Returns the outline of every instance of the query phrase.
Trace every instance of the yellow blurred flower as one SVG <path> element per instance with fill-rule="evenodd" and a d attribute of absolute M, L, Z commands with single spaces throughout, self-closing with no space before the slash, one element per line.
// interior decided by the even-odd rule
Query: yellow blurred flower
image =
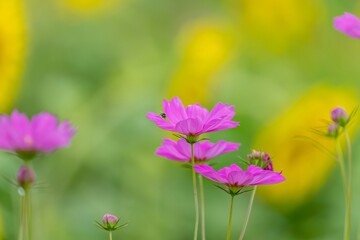
<path fill-rule="evenodd" d="M 100 12 L 105 9 L 109 6 L 113 4 L 114 4 L 114 0 L 60 0 L 65 6 L 78 13 L 82 14 L 86 14 L 91 13 Z"/>
<path fill-rule="evenodd" d="M 169 92 L 169 97 L 175 96 L 179 96 L 185 105 L 197 102 L 207 102 L 209 95 L 209 89 L 216 74 L 229 59 L 235 48 L 235 43 L 234 36 L 228 28 L 222 25 L 212 21 L 204 20 L 187 25 L 181 33 L 179 38 L 181 55 L 181 61 L 172 78 L 170 81 Z"/>
<path fill-rule="evenodd" d="M 265 128 L 260 131 L 255 141 L 256 149 L 263 149 L 271 154 L 274 160 L 274 166 L 276 171 L 283 171 L 283 175 L 288 179 L 285 182 L 277 185 L 262 187 L 259 191 L 263 197 L 275 206 L 284 211 L 292 210 L 306 201 L 321 188 L 336 163 L 331 156 L 315 147 L 313 142 L 309 139 L 300 139 L 296 137 L 307 136 L 334 152 L 334 140 L 315 134 L 310 133 L 312 129 L 327 131 L 325 119 L 330 121 L 330 113 L 332 109 L 338 106 L 342 106 L 350 112 L 358 103 L 357 99 L 352 91 L 332 88 L 322 86 L 311 90 L 288 109 L 267 124 Z M 352 134 L 358 124 L 355 121 L 349 133 Z"/>
<path fill-rule="evenodd" d="M 25 22 L 23 1 L 17 0 L 1 0 L 0 3 L 0 112 L 4 111 L 5 109 L 9 107 L 15 96 L 17 87 L 18 87 L 20 76 L 22 72 L 25 53 L 25 45 L 26 41 L 25 32 Z"/>
<path fill-rule="evenodd" d="M 245 36 L 251 36 L 251 41 L 253 41 L 257 44 L 259 43 L 266 48 L 274 52 L 281 52 L 286 51 L 290 46 L 295 46 L 312 36 L 317 20 L 321 18 L 324 7 L 319 1 L 307 0 L 270 0 L 241 0 L 241 3 L 239 4 L 240 14 Z"/>

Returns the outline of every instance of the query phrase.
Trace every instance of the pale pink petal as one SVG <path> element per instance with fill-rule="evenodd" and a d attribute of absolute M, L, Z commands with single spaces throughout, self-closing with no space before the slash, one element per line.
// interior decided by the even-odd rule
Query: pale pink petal
<path fill-rule="evenodd" d="M 207 165 L 203 164 L 198 164 L 200 165 L 195 165 L 194 168 L 195 172 L 199 173 L 205 177 L 214 181 L 217 182 L 225 184 L 227 183 L 227 179 L 220 176 L 219 175 L 213 168 Z"/>
<path fill-rule="evenodd" d="M 178 148 L 178 143 L 172 140 L 168 139 L 164 139 L 164 140 L 161 147 L 160 147 L 156 150 L 155 154 L 166 158 L 170 160 L 175 160 L 185 162 L 189 161 L 189 156 L 187 156 L 180 152 Z"/>
<path fill-rule="evenodd" d="M 147 114 L 147 118 L 153 122 L 160 128 L 164 129 L 165 130 L 174 131 L 174 125 L 173 125 L 165 120 L 158 114 L 150 112 L 148 113 Z"/>
<path fill-rule="evenodd" d="M 185 135 L 197 135 L 201 134 L 201 131 L 203 127 L 203 124 L 201 120 L 200 119 L 196 119 L 191 118 L 184 120 L 177 123 L 175 127 L 175 131 Z"/>
<path fill-rule="evenodd" d="M 202 120 L 202 122 L 205 122 L 207 118 L 208 114 L 208 110 L 204 108 L 203 108 L 198 104 L 194 104 L 196 105 L 189 105 L 186 109 L 187 117 L 190 118 L 198 118 Z"/>
<path fill-rule="evenodd" d="M 216 143 L 210 148 L 206 152 L 204 158 L 209 159 L 211 159 L 219 155 L 229 152 L 238 150 L 238 149 L 240 145 L 239 143 L 233 143 L 224 141 L 220 141 Z"/>
<path fill-rule="evenodd" d="M 354 15 L 353 15 L 349 13 L 345 12 L 344 15 L 340 16 L 334 18 L 334 28 L 339 31 L 353 38 L 360 38 L 360 19 Z"/>
<path fill-rule="evenodd" d="M 179 97 L 174 97 L 169 103 L 167 100 L 163 100 L 163 105 L 164 111 L 166 115 L 166 118 L 174 125 L 179 122 L 188 118 L 184 107 Z"/>

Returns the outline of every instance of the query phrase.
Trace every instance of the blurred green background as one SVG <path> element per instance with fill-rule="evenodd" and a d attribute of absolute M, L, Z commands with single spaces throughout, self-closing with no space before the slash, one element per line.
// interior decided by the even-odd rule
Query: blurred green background
<path fill-rule="evenodd" d="M 245 239 L 341 239 L 343 232 L 344 200 L 339 171 L 334 161 L 301 137 L 310 137 L 333 150 L 332 142 L 310 133 L 312 128 L 325 129 L 330 110 L 339 105 L 346 107 L 349 112 L 358 104 L 360 69 L 360 42 L 335 31 L 332 26 L 332 18 L 347 11 L 360 15 L 360 1 L 316 0 L 210 0 L 206 1 L 88 0 L 0 0 L 0 111 L 8 113 L 15 108 L 30 115 L 48 111 L 72 122 L 78 129 L 71 146 L 34 162 L 39 186 L 33 190 L 34 240 L 107 239 L 106 233 L 95 226 L 94 220 L 100 221 L 104 213 L 110 212 L 122 218 L 121 222 L 129 222 L 129 227 L 114 233 L 114 239 L 157 239 L 185 240 L 192 239 L 194 214 L 190 172 L 174 162 L 155 156 L 154 151 L 161 144 L 162 138 L 171 136 L 145 118 L 147 112 L 162 112 L 161 100 L 178 96 L 187 104 L 199 102 L 209 109 L 220 101 L 235 105 L 236 119 L 241 124 L 238 128 L 208 135 L 213 142 L 222 139 L 243 144 L 240 150 L 212 160 L 216 169 L 241 160 L 253 147 L 269 152 L 274 158 L 276 170 L 281 170 L 288 181 L 273 187 L 261 187 L 255 203 Z M 0 207 L 0 238 L 8 240 L 16 239 L 18 231 L 18 192 L 5 178 L 14 178 L 21 161 L 4 153 L 0 154 Z M 205 189 L 207 240 L 225 239 L 227 225 L 229 197 L 206 180 Z M 352 126 L 354 149 L 354 202 L 360 201 L 360 143 L 357 133 L 358 120 Z M 237 239 L 244 217 L 250 194 L 244 194 L 237 198 L 235 203 L 233 239 Z M 355 204 L 353 212 L 353 239 L 360 238 L 360 206 Z"/>

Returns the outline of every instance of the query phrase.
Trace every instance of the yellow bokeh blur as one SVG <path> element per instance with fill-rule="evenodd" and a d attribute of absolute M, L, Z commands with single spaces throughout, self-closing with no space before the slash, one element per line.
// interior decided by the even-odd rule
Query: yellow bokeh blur
<path fill-rule="evenodd" d="M 286 51 L 290 48 L 299 43 L 304 43 L 304 41 L 311 37 L 315 30 L 315 27 L 324 10 L 322 5 L 320 2 L 311 0 L 294 0 L 290 1 L 286 0 L 275 0 L 271 1 L 265 0 L 259 0 L 255 1 L 251 0 L 243 0 L 239 5 L 242 27 L 244 34 L 251 37 L 250 39 L 256 43 L 275 53 L 281 53 Z"/>
<path fill-rule="evenodd" d="M 84 14 L 100 12 L 105 9 L 109 5 L 114 3 L 114 0 L 58 0 L 68 8 L 80 14 Z"/>
<path fill-rule="evenodd" d="M 26 36 L 25 35 L 25 21 L 23 1 L 17 0 L 8 1 L 2 0 L 0 2 L 0 112 L 2 112 L 8 108 L 14 99 L 19 83 L 20 76 L 22 72 L 23 68 L 25 53 Z"/>
<path fill-rule="evenodd" d="M 276 171 L 282 171 L 287 180 L 281 184 L 261 187 L 259 191 L 264 198 L 283 211 L 288 211 L 293 209 L 310 200 L 312 195 L 317 192 L 327 179 L 328 175 L 335 165 L 336 161 L 324 151 L 319 150 L 313 143 L 316 142 L 334 153 L 334 140 L 311 132 L 315 129 L 325 132 L 326 134 L 327 126 L 326 120 L 330 121 L 330 113 L 332 109 L 338 106 L 342 106 L 350 112 L 357 106 L 358 100 L 353 91 L 346 89 L 340 89 L 323 86 L 319 86 L 311 90 L 303 96 L 295 103 L 269 123 L 265 128 L 260 131 L 255 141 L 255 147 L 262 149 L 266 149 L 273 157 L 274 165 Z M 353 134 L 358 124 L 354 123 L 350 129 L 350 134 Z"/>
<path fill-rule="evenodd" d="M 179 47 L 181 54 L 181 61 L 178 67 L 175 71 L 174 75 L 170 81 L 169 92 L 168 96 L 179 96 L 186 105 L 201 102 L 203 103 L 208 101 L 209 89 L 215 79 L 215 75 L 220 71 L 222 66 L 228 61 L 235 48 L 235 41 L 234 36 L 229 28 L 221 24 L 211 20 L 203 20 L 192 23 L 185 26 L 179 37 Z"/>

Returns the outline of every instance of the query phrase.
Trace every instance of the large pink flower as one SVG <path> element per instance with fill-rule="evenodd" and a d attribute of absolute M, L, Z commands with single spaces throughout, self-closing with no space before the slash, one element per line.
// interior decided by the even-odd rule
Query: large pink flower
<path fill-rule="evenodd" d="M 216 157 L 222 154 L 233 151 L 238 150 L 240 143 L 233 143 L 224 141 L 220 141 L 216 143 L 212 143 L 208 141 L 204 141 L 202 142 L 198 142 L 194 144 L 194 154 L 195 162 L 198 163 L 204 162 Z M 184 162 L 191 162 L 191 145 L 184 139 L 179 139 L 177 142 L 169 139 L 164 139 L 162 146 L 157 149 L 155 153 L 160 156 L 162 156 L 168 159 L 173 160 Z"/>
<path fill-rule="evenodd" d="M 354 15 L 346 12 L 345 11 L 344 15 L 340 16 L 334 18 L 334 28 L 343 33 L 353 38 L 360 38 L 360 19 Z"/>
<path fill-rule="evenodd" d="M 268 184 L 273 184 L 280 183 L 286 179 L 280 173 L 269 170 L 265 170 L 260 167 L 254 165 L 250 165 L 247 170 L 243 170 L 237 165 L 233 164 L 229 167 L 225 167 L 216 172 L 212 167 L 204 164 L 194 166 L 195 171 L 201 174 L 205 177 L 216 182 L 223 184 L 229 187 L 230 191 L 234 189 L 239 190 L 244 187 L 249 186 L 261 185 Z"/>
<path fill-rule="evenodd" d="M 49 153 L 59 148 L 65 147 L 69 144 L 72 137 L 75 133 L 75 130 L 69 122 L 65 121 L 59 124 L 58 125 L 57 117 L 49 113 L 41 113 L 35 116 L 30 120 L 26 115 L 13 110 L 12 115 L 0 115 L 0 149 L 11 151 L 19 153 L 19 155 L 32 157 L 38 153 Z"/>
<path fill-rule="evenodd" d="M 178 97 L 174 97 L 170 102 L 164 99 L 163 103 L 164 113 L 160 115 L 156 113 L 150 112 L 147 114 L 147 118 L 154 122 L 160 128 L 188 136 L 198 136 L 204 133 L 218 131 L 236 127 L 240 123 L 230 120 L 235 116 L 234 106 L 228 106 L 227 104 L 219 103 L 209 112 L 209 111 L 198 104 L 190 105 L 185 108 Z"/>

